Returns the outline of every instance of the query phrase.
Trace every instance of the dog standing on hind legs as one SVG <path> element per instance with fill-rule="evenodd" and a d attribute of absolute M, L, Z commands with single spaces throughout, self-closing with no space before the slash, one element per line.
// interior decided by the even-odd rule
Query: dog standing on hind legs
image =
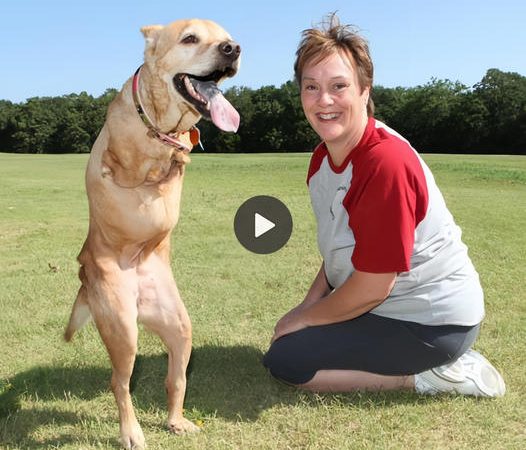
<path fill-rule="evenodd" d="M 166 26 L 148 26 L 141 29 L 146 41 L 144 63 L 126 83 L 109 107 L 105 123 L 92 149 L 86 172 L 86 186 L 89 203 L 89 232 L 79 256 L 81 284 L 65 334 L 66 341 L 92 317 L 108 352 L 112 366 L 111 385 L 119 411 L 121 443 L 126 448 L 145 448 L 144 436 L 133 409 L 129 387 L 137 350 L 138 322 L 160 336 L 168 351 L 168 371 L 165 383 L 168 400 L 168 428 L 177 434 L 199 430 L 195 425 L 183 417 L 183 404 L 186 386 L 185 372 L 191 352 L 191 322 L 178 291 L 170 266 L 170 235 L 178 220 L 183 179 L 189 151 L 200 140 L 195 125 L 202 117 L 209 118 L 222 131 L 235 132 L 239 125 L 239 115 L 218 89 L 218 83 L 236 74 L 239 66 L 240 46 L 215 22 L 193 19 L 174 22 Z"/>

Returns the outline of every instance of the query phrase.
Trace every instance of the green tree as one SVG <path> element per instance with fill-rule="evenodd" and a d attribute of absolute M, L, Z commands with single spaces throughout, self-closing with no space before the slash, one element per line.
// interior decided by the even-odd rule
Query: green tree
<path fill-rule="evenodd" d="M 453 110 L 458 109 L 457 105 L 467 91 L 467 87 L 458 82 L 452 82 L 448 80 L 441 80 L 433 79 L 425 85 L 407 89 L 398 98 L 399 104 L 391 120 L 394 128 L 408 139 L 417 150 L 424 152 L 442 152 L 447 149 L 454 151 L 463 146 L 455 137 L 451 127 L 450 118 Z"/>
<path fill-rule="evenodd" d="M 10 101 L 0 100 L 0 151 L 7 152 L 12 152 L 14 141 L 13 136 L 17 129 L 17 125 L 15 119 L 19 106 L 14 104 Z"/>
<path fill-rule="evenodd" d="M 402 87 L 388 88 L 379 85 L 375 85 L 372 90 L 372 96 L 375 106 L 375 117 L 387 124 L 392 124 L 396 122 L 396 118 L 403 103 L 403 99 L 406 89 Z"/>
<path fill-rule="evenodd" d="M 30 99 L 19 107 L 15 120 L 17 125 L 17 131 L 13 133 L 14 145 L 14 151 L 21 153 L 47 153 L 49 137 L 53 134 L 56 128 L 60 113 L 59 99 L 48 97 L 42 98 L 36 97 Z"/>
<path fill-rule="evenodd" d="M 503 72 L 497 69 L 489 69 L 481 81 L 474 86 L 474 93 L 485 106 L 488 112 L 488 120 L 486 124 L 486 133 L 482 145 L 486 150 L 499 153 L 504 150 L 524 153 L 526 149 L 526 77 L 514 72 Z"/>
<path fill-rule="evenodd" d="M 280 100 L 283 106 L 283 112 L 281 122 L 281 129 L 284 140 L 283 147 L 285 151 L 312 151 L 319 139 L 305 117 L 301 103 L 299 87 L 295 81 L 288 81 L 280 87 Z"/>

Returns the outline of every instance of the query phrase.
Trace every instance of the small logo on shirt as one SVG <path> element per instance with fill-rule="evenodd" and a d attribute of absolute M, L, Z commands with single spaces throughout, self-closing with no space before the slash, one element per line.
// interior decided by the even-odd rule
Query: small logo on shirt
<path fill-rule="evenodd" d="M 330 211 L 331 217 L 333 221 L 335 220 L 335 216 L 333 208 L 333 204 L 335 203 L 337 199 L 337 197 L 341 197 L 342 196 L 338 196 L 338 192 L 341 191 L 347 192 L 347 187 L 344 185 L 342 185 L 338 187 L 335 194 L 333 203 L 330 207 Z M 341 205 L 343 200 L 339 200 L 339 205 Z"/>

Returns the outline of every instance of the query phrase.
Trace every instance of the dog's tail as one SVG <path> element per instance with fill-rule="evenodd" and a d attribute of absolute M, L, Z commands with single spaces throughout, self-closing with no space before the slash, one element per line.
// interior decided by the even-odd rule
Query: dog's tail
<path fill-rule="evenodd" d="M 64 334 L 65 341 L 69 342 L 72 338 L 75 332 L 83 327 L 91 318 L 91 314 L 87 300 L 87 290 L 85 286 L 81 286 L 79 290 L 78 294 L 73 306 L 68 325 Z"/>

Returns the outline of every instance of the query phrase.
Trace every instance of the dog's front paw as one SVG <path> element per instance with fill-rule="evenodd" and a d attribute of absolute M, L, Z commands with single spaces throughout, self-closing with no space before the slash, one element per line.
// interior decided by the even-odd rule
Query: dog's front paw
<path fill-rule="evenodd" d="M 176 420 L 168 422 L 168 427 L 169 431 L 175 434 L 180 435 L 188 433 L 192 433 L 199 432 L 200 428 L 196 425 L 190 421 L 183 417 L 183 418 Z"/>

